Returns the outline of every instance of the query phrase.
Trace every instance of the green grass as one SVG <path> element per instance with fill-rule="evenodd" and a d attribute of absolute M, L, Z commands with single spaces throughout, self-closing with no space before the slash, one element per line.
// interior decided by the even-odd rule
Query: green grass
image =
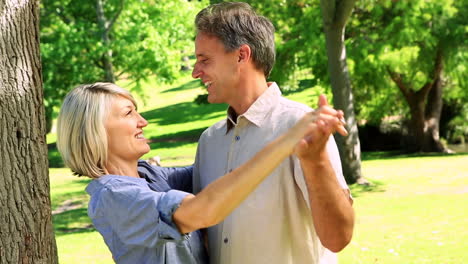
<path fill-rule="evenodd" d="M 468 207 L 468 155 L 452 155 L 437 157 L 402 157 L 363 161 L 362 171 L 372 184 L 371 186 L 350 186 L 355 199 L 356 223 L 353 240 L 347 248 L 339 254 L 340 263 L 362 264 L 375 263 L 429 263 L 433 264 L 446 263 L 468 263 L 468 254 L 466 250 L 468 234 L 468 219 L 466 215 Z M 88 180 L 75 177 L 66 169 L 55 169 L 50 169 L 53 210 L 57 210 L 62 205 L 76 205 L 69 210 L 53 216 L 60 261 L 62 263 L 112 263 L 111 256 L 101 237 L 91 226 L 86 214 L 86 204 L 89 197 L 83 192 Z"/>
<path fill-rule="evenodd" d="M 339 256 L 342 263 L 468 263 L 468 253 L 466 249 L 468 243 L 468 219 L 466 215 L 468 208 L 468 156 L 463 154 L 458 156 L 388 158 L 384 160 L 371 160 L 363 162 L 363 172 L 373 183 L 373 187 L 351 186 L 355 198 L 356 224 L 353 241 Z"/>

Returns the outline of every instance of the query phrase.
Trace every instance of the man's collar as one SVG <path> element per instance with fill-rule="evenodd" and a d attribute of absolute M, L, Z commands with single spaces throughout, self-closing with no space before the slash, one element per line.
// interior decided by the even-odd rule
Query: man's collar
<path fill-rule="evenodd" d="M 249 108 L 245 113 L 241 115 L 251 122 L 255 125 L 259 127 L 264 123 L 265 117 L 277 103 L 281 95 L 281 92 L 278 86 L 275 82 L 270 82 L 272 83 L 268 83 L 268 87 L 263 93 Z M 230 105 L 227 111 L 227 133 L 237 124 L 238 116 L 234 109 Z"/>

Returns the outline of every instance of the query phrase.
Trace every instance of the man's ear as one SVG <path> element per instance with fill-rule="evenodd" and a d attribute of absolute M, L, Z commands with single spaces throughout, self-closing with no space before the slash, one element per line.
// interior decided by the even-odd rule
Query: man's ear
<path fill-rule="evenodd" d="M 239 49 L 239 53 L 238 62 L 246 62 L 250 61 L 252 55 L 250 46 L 244 44 L 242 45 L 241 45 Z"/>

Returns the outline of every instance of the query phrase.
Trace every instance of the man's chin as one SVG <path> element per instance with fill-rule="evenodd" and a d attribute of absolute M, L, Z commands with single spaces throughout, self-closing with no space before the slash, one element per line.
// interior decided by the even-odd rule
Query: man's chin
<path fill-rule="evenodd" d="M 208 103 L 213 104 L 219 103 L 218 101 L 217 103 L 216 96 L 209 94 L 207 98 Z"/>

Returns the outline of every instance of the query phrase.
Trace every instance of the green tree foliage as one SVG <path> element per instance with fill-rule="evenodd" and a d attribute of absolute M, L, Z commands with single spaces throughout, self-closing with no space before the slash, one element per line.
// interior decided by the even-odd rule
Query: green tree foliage
<path fill-rule="evenodd" d="M 466 25 L 468 10 L 466 1 L 406 0 L 399 1 L 385 0 L 365 0 L 356 2 L 356 6 L 347 26 L 345 34 L 348 63 L 354 88 L 356 111 L 359 119 L 378 125 L 385 116 L 399 115 L 411 118 L 410 105 L 396 84 L 392 73 L 401 77 L 411 93 L 415 93 L 427 84 L 440 87 L 444 102 L 457 110 L 465 110 L 468 96 L 467 81 L 467 30 Z M 271 19 L 277 30 L 277 62 L 271 77 L 283 86 L 297 87 L 297 81 L 292 78 L 294 72 L 309 68 L 314 84 L 328 87 L 326 46 L 320 12 L 320 1 L 290 0 L 273 0 L 271 1 L 249 1 L 258 11 Z M 426 115 L 426 120 L 435 104 L 436 99 L 428 102 L 427 98 L 435 97 L 428 91 L 438 89 L 427 89 L 422 101 L 425 107 L 422 116 Z M 437 57 L 440 56 L 440 82 L 436 86 L 435 73 Z M 459 127 L 467 115 L 463 112 L 453 125 Z"/>
<path fill-rule="evenodd" d="M 458 99 L 468 96 L 468 90 L 461 88 L 466 86 L 466 73 L 467 47 L 467 30 L 465 25 L 467 20 L 468 5 L 466 1 L 437 1 L 416 0 L 412 1 L 358 1 L 347 31 L 347 38 L 350 46 L 349 55 L 352 60 L 355 85 L 362 91 L 357 99 L 366 106 L 360 108 L 361 117 L 377 122 L 385 115 L 394 114 L 400 114 L 409 111 L 401 94 L 390 79 L 389 70 L 397 72 L 405 76 L 406 82 L 412 84 L 413 89 L 417 90 L 430 80 L 436 54 L 438 49 L 442 50 L 445 64 L 444 71 L 445 98 Z"/>
<path fill-rule="evenodd" d="M 349 57 L 352 58 L 355 85 L 360 91 L 357 95 L 357 99 L 360 103 L 358 108 L 359 116 L 377 124 L 384 115 L 406 115 L 410 120 L 408 126 L 412 141 L 413 150 L 434 151 L 442 151 L 443 149 L 438 141 L 440 112 L 442 108 L 442 100 L 457 105 L 466 104 L 468 95 L 466 87 L 466 61 L 468 56 L 467 49 L 467 29 L 465 25 L 467 20 L 468 5 L 466 1 L 428 1 L 424 0 L 402 1 L 359 1 L 348 30 Z"/>
<path fill-rule="evenodd" d="M 116 80 L 126 79 L 134 82 L 137 92 L 140 83 L 150 77 L 155 77 L 158 82 L 170 82 L 177 77 L 182 64 L 182 57 L 192 53 L 193 47 L 193 19 L 195 15 L 208 2 L 200 1 L 172 0 L 147 0 L 143 1 L 131 0 L 98 0 L 94 1 L 50 0 L 43 0 L 41 4 L 41 47 L 46 111 L 49 127 L 52 119 L 54 109 L 59 106 L 65 94 L 74 86 L 78 84 L 106 80 L 105 62 L 106 54 L 111 54 L 112 72 Z M 97 5 L 101 1 L 106 22 L 100 24 L 98 20 Z M 104 42 L 102 36 L 103 30 L 108 30 L 109 43 Z"/>

